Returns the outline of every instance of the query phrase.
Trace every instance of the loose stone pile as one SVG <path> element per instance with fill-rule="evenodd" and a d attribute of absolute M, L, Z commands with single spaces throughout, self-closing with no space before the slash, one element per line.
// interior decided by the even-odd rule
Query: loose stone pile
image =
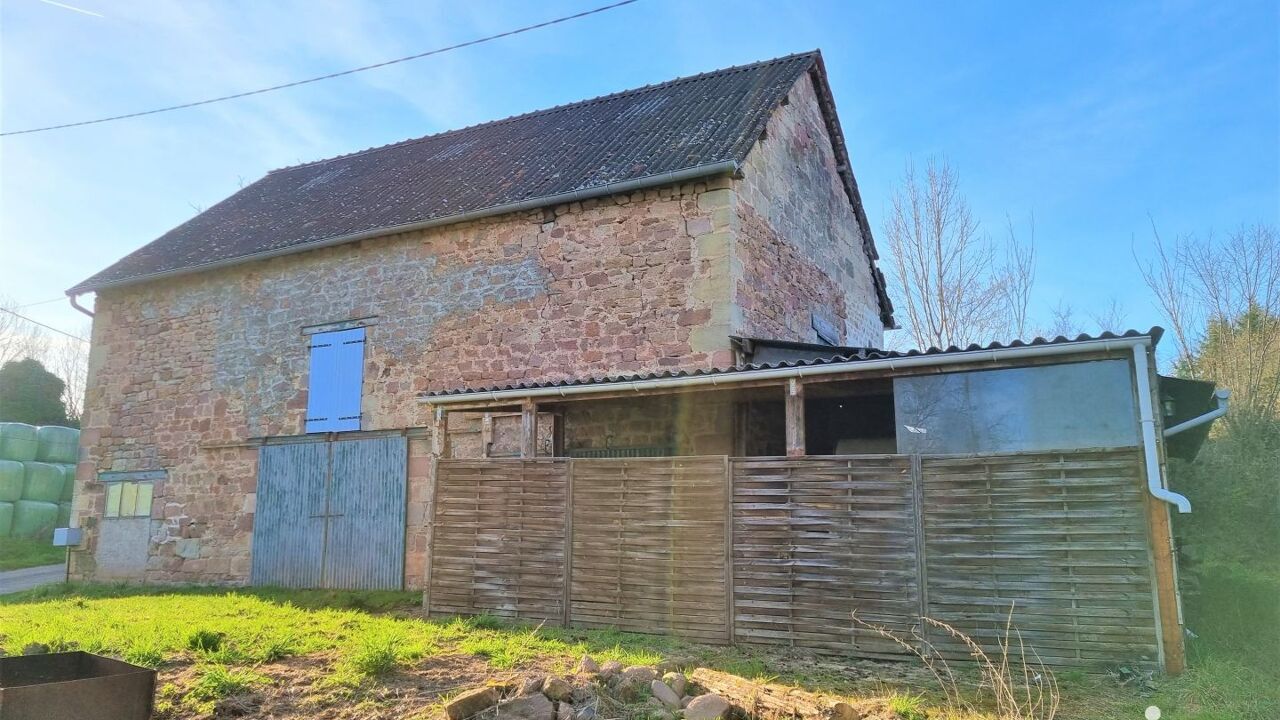
<path fill-rule="evenodd" d="M 730 715 L 733 706 L 727 699 L 712 693 L 701 693 L 679 669 L 689 664 L 676 659 L 655 666 L 624 666 L 615 660 L 600 664 L 585 655 L 569 676 L 531 675 L 518 684 L 494 685 L 474 689 L 457 696 L 446 704 L 445 710 L 449 720 L 591 720 L 601 717 L 617 717 L 616 709 L 627 708 L 625 715 L 653 720 L 722 720 Z"/>

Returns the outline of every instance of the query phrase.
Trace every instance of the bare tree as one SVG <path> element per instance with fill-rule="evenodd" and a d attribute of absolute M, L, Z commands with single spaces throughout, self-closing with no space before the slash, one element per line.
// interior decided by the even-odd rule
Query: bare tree
<path fill-rule="evenodd" d="M 1152 260 L 1138 265 L 1168 320 L 1178 345 L 1178 370 L 1188 376 L 1211 380 L 1233 390 L 1233 404 L 1252 415 L 1274 416 L 1280 409 L 1280 236 L 1274 226 L 1259 224 L 1240 227 L 1219 243 L 1211 235 L 1202 240 L 1190 235 L 1182 236 L 1167 244 L 1153 228 L 1155 254 Z"/>
<path fill-rule="evenodd" d="M 1009 327 L 1015 337 L 1022 338 L 1027 337 L 1029 320 L 1028 312 L 1030 295 L 1035 279 L 1035 226 L 1034 215 L 1029 220 L 1029 235 L 1027 243 L 1019 242 L 1012 219 L 1007 216 L 1008 240 L 1006 244 L 1004 272 L 1006 314 Z"/>
<path fill-rule="evenodd" d="M 81 341 L 68 338 L 57 339 L 51 344 L 44 363 L 47 368 L 62 379 L 65 385 L 63 398 L 68 418 L 78 421 L 82 416 L 87 377 L 89 345 L 88 341 L 92 325 L 86 324 L 77 334 Z"/>
<path fill-rule="evenodd" d="M 40 328 L 13 313 L 17 308 L 17 304 L 7 297 L 0 296 L 0 366 L 7 362 L 31 357 L 40 358 L 47 352 L 48 340 Z"/>
<path fill-rule="evenodd" d="M 1113 296 L 1105 309 L 1086 313 L 1087 321 L 1082 323 L 1078 319 L 1074 308 L 1063 300 L 1050 310 L 1050 325 L 1039 334 L 1048 337 L 1075 337 L 1082 333 L 1096 334 L 1108 331 L 1117 332 L 1123 330 L 1127 323 L 1127 314 L 1122 304 Z"/>
<path fill-rule="evenodd" d="M 957 175 L 945 161 L 929 160 L 923 177 L 919 177 L 913 164 L 908 162 L 901 185 L 893 195 L 891 212 L 885 230 L 898 292 L 897 305 L 905 311 L 908 331 L 919 348 L 959 346 L 1025 331 L 1027 320 L 1027 301 L 1034 274 L 1034 247 L 1020 246 L 1009 222 L 1010 239 L 1003 255 L 998 255 L 995 244 L 979 231 L 979 224 L 959 190 Z"/>

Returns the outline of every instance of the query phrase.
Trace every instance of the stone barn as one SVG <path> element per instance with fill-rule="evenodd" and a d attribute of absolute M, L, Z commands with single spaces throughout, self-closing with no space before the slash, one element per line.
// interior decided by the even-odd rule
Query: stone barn
<path fill-rule="evenodd" d="M 1045 658 L 1079 666 L 1121 659 L 1180 667 L 1182 642 L 1167 509 L 1186 502 L 1164 486 L 1165 426 L 1198 415 L 1209 402 L 1205 387 L 1165 392 L 1150 363 L 1159 331 L 901 354 L 879 350 L 894 318 L 820 53 L 811 52 L 735 67 L 274 171 L 67 291 L 97 294 L 74 521 L 84 532 L 71 564 L 77 578 L 312 587 L 421 589 L 429 612 L 493 614 L 681 635 L 710 642 L 778 643 L 871 657 L 895 653 L 851 618 L 908 629 L 924 614 L 953 622 L 988 642 L 1010 611 Z"/>

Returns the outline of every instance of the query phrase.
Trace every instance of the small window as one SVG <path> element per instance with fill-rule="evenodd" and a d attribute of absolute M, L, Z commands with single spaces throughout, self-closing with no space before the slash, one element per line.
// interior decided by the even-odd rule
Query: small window
<path fill-rule="evenodd" d="M 152 505 L 153 483 L 149 482 L 139 482 L 126 481 L 108 483 L 105 517 L 114 518 L 150 517 Z"/>
<path fill-rule="evenodd" d="M 361 398 L 364 362 L 365 327 L 310 335 L 310 364 L 308 402 L 305 429 L 306 433 L 360 430 L 361 424 Z"/>

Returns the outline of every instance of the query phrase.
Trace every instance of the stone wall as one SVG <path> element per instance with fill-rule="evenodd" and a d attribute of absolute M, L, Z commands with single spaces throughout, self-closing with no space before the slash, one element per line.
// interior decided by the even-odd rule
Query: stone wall
<path fill-rule="evenodd" d="M 884 329 L 871 269 L 860 226 L 836 168 L 837 161 L 811 78 L 806 74 L 792 89 L 785 104 L 773 114 L 763 135 L 744 163 L 744 177 L 734 183 L 734 266 L 735 334 L 817 343 L 812 317 L 815 313 L 837 329 L 844 345 L 882 347 Z"/>
<path fill-rule="evenodd" d="M 669 395 L 580 402 L 568 405 L 564 411 L 565 449 L 647 448 L 664 447 L 679 455 L 733 454 L 733 430 L 734 404 L 729 393 L 683 393 Z"/>
<path fill-rule="evenodd" d="M 256 477 L 256 451 L 250 448 L 213 449 L 257 437 L 301 434 L 307 400 L 308 340 L 303 327 L 357 318 L 374 318 L 366 331 L 362 430 L 426 426 L 426 411 L 416 398 L 421 391 L 605 373 L 720 366 L 733 362 L 727 333 L 699 333 L 712 316 L 727 316 L 730 297 L 723 290 L 724 255 L 708 256 L 700 237 L 725 230 L 729 179 L 719 179 L 370 240 L 101 293 L 97 302 L 85 415 L 78 509 L 88 541 L 76 560 L 78 575 L 92 575 L 96 541 L 93 524 L 102 514 L 103 492 L 97 472 L 166 469 L 170 477 L 155 490 L 155 532 L 145 580 L 237 582 L 246 579 Z M 199 539 L 177 554 L 179 539 Z M 510 436 L 499 427 L 496 445 Z"/>

